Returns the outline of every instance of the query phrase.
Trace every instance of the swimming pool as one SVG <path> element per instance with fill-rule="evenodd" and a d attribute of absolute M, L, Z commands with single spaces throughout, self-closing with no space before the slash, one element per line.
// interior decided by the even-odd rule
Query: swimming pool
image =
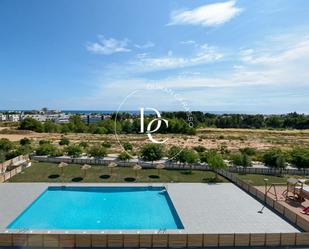
<path fill-rule="evenodd" d="M 49 187 L 6 228 L 12 229 L 47 229 L 51 230 L 58 229 L 83 229 L 87 230 L 132 229 L 145 229 L 149 230 L 156 229 L 182 229 L 184 228 L 171 200 L 168 193 L 164 187 L 73 187 Z"/>

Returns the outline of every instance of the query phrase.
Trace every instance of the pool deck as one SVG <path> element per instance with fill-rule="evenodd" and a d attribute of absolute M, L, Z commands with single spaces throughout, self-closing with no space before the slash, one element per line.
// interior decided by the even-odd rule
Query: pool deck
<path fill-rule="evenodd" d="M 184 226 L 184 230 L 172 230 L 166 232 L 177 233 L 271 233 L 292 233 L 299 232 L 299 230 L 272 211 L 264 206 L 263 213 L 257 212 L 262 209 L 263 205 L 232 183 L 209 184 L 197 183 L 183 183 L 153 184 L 127 184 L 115 183 L 107 184 L 89 183 L 77 184 L 64 184 L 68 186 L 159 186 L 164 185 L 167 189 L 171 199 Z M 0 185 L 0 232 L 7 232 L 6 227 L 49 186 L 62 186 L 63 184 L 45 183 L 4 183 Z M 102 231 L 87 230 L 89 231 L 75 230 L 66 231 L 58 230 L 49 232 L 54 233 L 102 233 Z M 121 233 L 159 233 L 163 231 L 127 230 L 122 230 Z M 105 233 L 114 233 L 121 231 L 110 230 L 106 230 Z M 46 231 L 32 231 L 35 232 L 48 232 Z"/>

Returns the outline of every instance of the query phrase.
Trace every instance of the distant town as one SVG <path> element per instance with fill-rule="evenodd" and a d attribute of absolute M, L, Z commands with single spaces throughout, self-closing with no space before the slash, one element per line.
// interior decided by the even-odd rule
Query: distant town
<path fill-rule="evenodd" d="M 96 113 L 75 112 L 71 112 L 56 110 L 50 110 L 46 108 L 42 108 L 41 110 L 23 111 L 4 111 L 0 112 L 0 122 L 18 122 L 27 118 L 31 118 L 41 122 L 44 122 L 49 120 L 59 124 L 65 123 L 69 123 L 71 115 L 79 114 L 82 119 L 89 122 L 93 122 L 94 121 L 110 119 L 112 115 L 108 114 Z"/>

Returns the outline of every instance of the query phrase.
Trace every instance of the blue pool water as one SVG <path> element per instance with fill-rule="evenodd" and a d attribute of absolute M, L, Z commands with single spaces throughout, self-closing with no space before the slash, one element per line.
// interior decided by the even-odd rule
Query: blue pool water
<path fill-rule="evenodd" d="M 184 229 L 180 220 L 169 196 L 164 187 L 50 187 L 45 191 L 7 227 L 11 229 L 83 229 L 151 229 Z"/>

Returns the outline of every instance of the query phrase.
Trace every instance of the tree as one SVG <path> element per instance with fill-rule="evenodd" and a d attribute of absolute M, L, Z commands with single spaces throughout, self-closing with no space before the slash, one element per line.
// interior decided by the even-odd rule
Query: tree
<path fill-rule="evenodd" d="M 263 155 L 263 160 L 265 164 L 265 165 L 276 168 L 285 168 L 286 164 L 285 163 L 285 156 L 281 150 L 279 149 L 272 149 L 268 151 Z"/>
<path fill-rule="evenodd" d="M 9 140 L 5 138 L 1 138 L 3 139 L 0 139 L 0 150 L 6 152 L 10 151 L 14 147 L 12 142 Z"/>
<path fill-rule="evenodd" d="M 19 144 L 23 146 L 30 145 L 31 144 L 31 140 L 27 138 L 22 138 L 24 139 L 21 139 L 19 143 L 21 143 Z"/>
<path fill-rule="evenodd" d="M 105 148 L 101 146 L 95 145 L 96 146 L 92 146 L 88 151 L 88 154 L 92 156 L 92 157 L 101 158 L 105 157 L 107 154 L 106 150 Z"/>
<path fill-rule="evenodd" d="M 182 163 L 192 164 L 198 162 L 199 158 L 198 154 L 193 150 L 189 149 L 185 148 L 187 149 L 183 149 L 179 154 L 179 161 Z"/>
<path fill-rule="evenodd" d="M 44 122 L 43 127 L 44 132 L 51 133 L 56 133 L 60 131 L 61 130 L 61 126 L 50 120 L 46 120 L 48 121 Z"/>
<path fill-rule="evenodd" d="M 31 146 L 29 145 L 24 145 L 19 147 L 16 149 L 17 156 L 18 155 L 25 155 L 30 154 L 33 150 Z"/>
<path fill-rule="evenodd" d="M 203 163 L 207 163 L 209 158 L 215 155 L 216 155 L 217 152 L 214 150 L 208 150 L 210 151 L 206 151 L 202 153 L 200 153 L 199 158 L 200 156 L 200 161 Z"/>
<path fill-rule="evenodd" d="M 177 162 L 181 161 L 179 160 L 180 158 L 180 154 L 182 150 L 183 149 L 178 146 L 174 145 L 172 146 L 171 147 L 168 152 L 168 159 L 173 161 Z"/>
<path fill-rule="evenodd" d="M 305 148 L 294 148 L 291 153 L 291 161 L 296 167 L 301 168 L 309 168 L 309 149 Z"/>
<path fill-rule="evenodd" d="M 43 126 L 41 122 L 36 120 L 32 118 L 26 118 L 20 122 L 19 129 L 24 130 L 31 130 L 37 132 L 43 132 Z"/>
<path fill-rule="evenodd" d="M 57 148 L 53 145 L 49 143 L 47 143 L 43 144 L 39 145 L 39 146 L 36 150 L 36 155 L 52 155 L 56 152 Z"/>
<path fill-rule="evenodd" d="M 249 156 L 245 153 L 240 153 L 232 155 L 231 159 L 233 164 L 233 165 L 247 167 L 251 166 L 252 164 L 250 156 Z"/>
<path fill-rule="evenodd" d="M 121 152 L 118 156 L 118 158 L 120 161 L 124 161 L 124 162 L 128 161 L 132 158 L 130 154 L 129 154 L 125 151 Z"/>
<path fill-rule="evenodd" d="M 189 149 L 185 149 L 183 150 L 182 150 L 180 154 L 180 158 L 181 162 L 182 162 L 186 163 L 190 165 L 190 173 L 191 171 L 192 164 L 197 163 L 199 159 L 199 156 L 196 151 Z"/>
<path fill-rule="evenodd" d="M 225 164 L 221 155 L 216 153 L 216 154 L 211 155 L 207 160 L 209 168 L 215 172 L 215 179 L 218 179 L 218 175 L 217 170 L 222 169 L 226 167 L 226 164 Z"/>
<path fill-rule="evenodd" d="M 70 144 L 70 140 L 69 139 L 65 137 L 61 137 L 60 142 L 59 140 L 59 145 L 62 145 L 60 146 L 65 145 L 69 145 Z"/>
<path fill-rule="evenodd" d="M 69 156 L 76 157 L 78 157 L 82 152 L 82 148 L 78 145 L 69 145 L 65 150 Z"/>
<path fill-rule="evenodd" d="M 141 149 L 140 154 L 143 160 L 150 161 L 152 162 L 161 159 L 163 156 L 163 146 L 159 144 L 145 144 Z"/>

